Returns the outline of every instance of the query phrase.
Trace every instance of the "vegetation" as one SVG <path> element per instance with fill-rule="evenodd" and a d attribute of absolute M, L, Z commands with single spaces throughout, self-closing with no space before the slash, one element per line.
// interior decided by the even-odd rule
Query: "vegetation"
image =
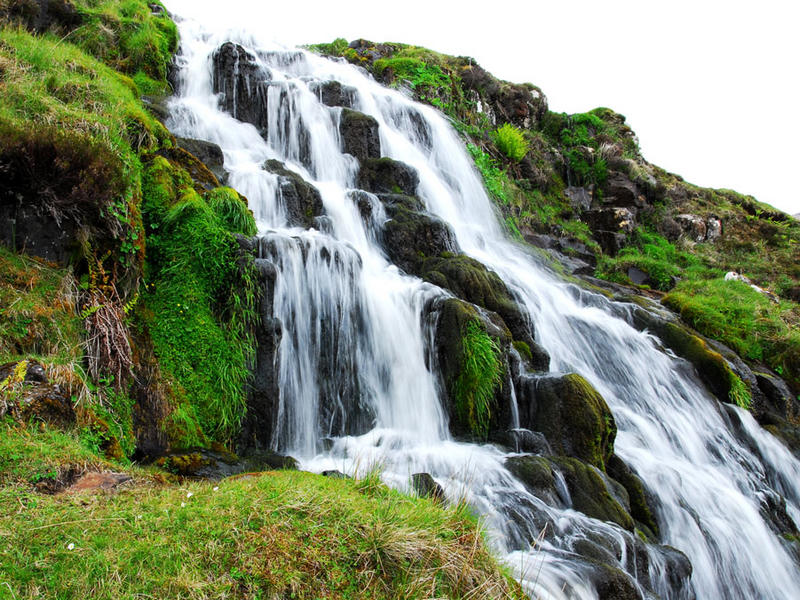
<path fill-rule="evenodd" d="M 528 153 L 529 145 L 522 131 L 518 128 L 506 122 L 494 132 L 491 136 L 499 151 L 512 161 L 519 162 Z"/>
<path fill-rule="evenodd" d="M 500 349 L 496 341 L 486 333 L 479 319 L 475 318 L 466 323 L 461 341 L 462 345 L 461 368 L 453 387 L 455 399 L 455 409 L 457 417 L 464 423 L 468 424 L 470 431 L 477 437 L 485 439 L 488 434 L 496 388 L 502 384 L 503 369 Z"/>
<path fill-rule="evenodd" d="M 327 478 L 303 472 L 280 471 L 230 478 L 220 482 L 182 481 L 152 470 L 128 470 L 133 479 L 114 493 L 73 493 L 46 496 L 33 490 L 30 483 L 55 482 L 69 483 L 87 471 L 120 467 L 98 457 L 73 434 L 0 422 L 0 543 L 0 588 L 16 600 L 45 596 L 63 598 L 137 598 L 141 597 L 246 598 L 281 596 L 340 599 L 349 598 L 524 598 L 520 589 L 498 567 L 485 548 L 478 525 L 462 503 L 444 508 L 429 499 L 406 496 L 385 487 L 374 473 L 358 481 Z"/>

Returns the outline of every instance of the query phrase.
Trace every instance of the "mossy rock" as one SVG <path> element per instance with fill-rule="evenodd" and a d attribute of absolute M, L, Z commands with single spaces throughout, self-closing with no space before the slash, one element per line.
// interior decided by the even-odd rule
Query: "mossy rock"
<path fill-rule="evenodd" d="M 428 257 L 439 256 L 446 252 L 452 252 L 458 248 L 452 228 L 444 221 L 432 215 L 422 212 L 410 210 L 400 203 L 386 205 L 386 211 L 390 219 L 384 223 L 382 234 L 383 246 L 390 260 L 399 267 L 410 273 L 419 273 L 422 262 Z"/>
<path fill-rule="evenodd" d="M 637 311 L 636 316 L 640 323 L 645 320 L 645 327 L 662 341 L 666 347 L 692 364 L 700 377 L 710 390 L 720 401 L 735 404 L 743 408 L 749 408 L 753 393 L 742 380 L 732 369 L 722 354 L 712 349 L 707 342 L 684 326 L 648 315 L 645 311 Z"/>
<path fill-rule="evenodd" d="M 550 458 L 552 464 L 556 465 L 564 477 L 572 499 L 573 508 L 589 516 L 600 520 L 613 522 L 630 531 L 634 530 L 634 520 L 621 504 L 611 494 L 603 478 L 593 466 L 571 457 L 559 456 Z"/>
<path fill-rule="evenodd" d="M 430 257 L 422 261 L 419 271 L 414 273 L 433 284 L 448 290 L 456 296 L 500 315 L 515 339 L 525 342 L 530 348 L 534 343 L 532 338 L 530 324 L 511 295 L 507 287 L 497 274 L 475 259 L 464 255 L 444 256 Z"/>
<path fill-rule="evenodd" d="M 386 193 L 395 194 L 404 194 L 413 197 L 419 184 L 419 176 L 414 168 L 402 162 L 384 157 L 363 160 L 358 177 L 358 187 L 366 191 L 378 194 Z"/>
<path fill-rule="evenodd" d="M 196 156 L 182 147 L 164 148 L 159 153 L 175 165 L 185 170 L 190 176 L 193 182 L 195 190 L 200 193 L 214 189 L 220 186 L 219 180 L 203 162 Z"/>
<path fill-rule="evenodd" d="M 604 470 L 613 453 L 616 426 L 613 415 L 604 399 L 585 378 L 575 373 L 561 376 L 545 376 L 526 379 L 518 391 L 518 400 L 521 426 L 544 434 L 554 451 L 562 455 L 575 457 Z"/>
<path fill-rule="evenodd" d="M 446 396 L 445 404 L 449 417 L 451 432 L 455 437 L 484 440 L 493 432 L 498 431 L 509 418 L 509 391 L 507 385 L 503 385 L 507 371 L 507 352 L 511 339 L 510 334 L 500 318 L 482 313 L 476 306 L 455 298 L 447 298 L 439 305 L 435 341 L 438 362 Z"/>
<path fill-rule="evenodd" d="M 505 467 L 518 479 L 523 483 L 528 491 L 551 506 L 567 505 L 558 490 L 552 464 L 548 458 L 539 456 L 513 456 L 505 460 Z"/>
<path fill-rule="evenodd" d="M 350 154 L 361 162 L 371 159 L 379 159 L 381 155 L 381 149 L 379 131 L 379 125 L 376 119 L 363 113 L 343 107 L 339 122 L 339 131 L 343 152 Z"/>
<path fill-rule="evenodd" d="M 314 225 L 314 219 L 324 213 L 324 208 L 321 196 L 317 188 L 307 182 L 298 174 L 285 168 L 283 164 L 276 160 L 269 160 L 264 163 L 263 168 L 279 177 L 280 181 L 280 194 L 285 206 L 286 214 L 289 225 L 310 228 Z"/>
<path fill-rule="evenodd" d="M 649 505 L 646 492 L 641 480 L 622 459 L 615 454 L 610 459 L 607 464 L 607 473 L 624 487 L 628 494 L 630 505 L 630 515 L 640 524 L 646 526 L 646 532 L 651 539 L 657 539 L 659 534 L 659 526 Z"/>

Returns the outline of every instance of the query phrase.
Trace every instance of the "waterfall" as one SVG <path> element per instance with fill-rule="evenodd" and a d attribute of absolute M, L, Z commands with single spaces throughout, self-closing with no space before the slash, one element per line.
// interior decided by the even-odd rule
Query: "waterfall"
<path fill-rule="evenodd" d="M 484 517 L 490 541 L 534 598 L 598 598 L 597 565 L 578 549 L 590 545 L 628 575 L 642 598 L 779 599 L 800 595 L 800 572 L 796 561 L 761 514 L 766 497 L 781 494 L 793 519 L 800 517 L 800 464 L 743 410 L 724 410 L 680 360 L 664 352 L 652 336 L 634 329 L 624 317 L 628 308 L 559 280 L 523 248 L 507 239 L 462 142 L 442 114 L 379 85 L 352 65 L 273 45 L 256 26 L 228 29 L 190 18 L 193 4 L 176 0 L 166 4 L 178 14 L 181 39 L 179 95 L 172 101 L 169 125 L 174 134 L 209 141 L 222 147 L 229 184 L 248 198 L 260 229 L 260 256 L 276 267 L 273 309 L 282 329 L 277 358 L 280 396 L 273 448 L 296 456 L 308 470 L 337 469 L 354 475 L 379 465 L 385 483 L 408 491 L 410 474 L 428 471 L 452 499 L 463 499 Z M 371 217 L 365 220 L 355 196 L 358 161 L 343 152 L 339 131 L 342 109 L 321 103 L 319 84 L 338 81 L 348 90 L 351 107 L 376 119 L 382 154 L 415 167 L 419 177 L 418 195 L 427 210 L 450 225 L 459 249 L 499 274 L 531 320 L 537 342 L 551 354 L 553 372 L 577 372 L 589 380 L 608 402 L 618 425 L 616 453 L 637 472 L 654 498 L 662 545 L 648 544 L 617 525 L 590 518 L 574 510 L 563 480 L 555 497 L 537 498 L 505 468 L 510 454 L 494 446 L 462 443 L 451 439 L 431 354 L 430 307 L 450 294 L 403 272 L 389 261 L 377 241 L 383 217 L 381 203 L 367 194 Z M 222 109 L 213 84 L 212 54 L 228 40 L 239 44 L 251 54 L 261 74 L 240 73 L 245 89 L 264 99 L 264 114 L 246 124 Z M 285 177 L 261 168 L 273 158 L 319 190 L 325 213 L 310 229 L 292 223 L 283 190 Z M 690 582 L 672 572 L 669 545 L 687 554 L 694 568 Z"/>

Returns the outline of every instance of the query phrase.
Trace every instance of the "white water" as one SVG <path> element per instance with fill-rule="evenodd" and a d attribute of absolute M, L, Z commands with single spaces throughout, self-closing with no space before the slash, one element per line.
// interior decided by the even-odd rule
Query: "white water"
<path fill-rule="evenodd" d="M 590 380 L 608 401 L 618 424 L 616 451 L 640 476 L 657 499 L 662 541 L 687 553 L 693 565 L 692 590 L 699 599 L 791 598 L 800 595 L 800 571 L 759 513 L 759 497 L 772 487 L 786 497 L 790 515 L 800 517 L 800 464 L 745 413 L 737 413 L 752 450 L 730 434 L 726 414 L 680 363 L 659 349 L 653 339 L 614 316 L 625 309 L 558 281 L 521 249 L 505 239 L 490 203 L 457 135 L 439 114 L 373 82 L 351 66 L 273 46 L 256 30 L 220 30 L 212 22 L 181 21 L 182 63 L 180 96 L 173 104 L 172 128 L 175 134 L 212 141 L 223 148 L 230 184 L 248 197 L 265 241 L 266 255 L 278 268 L 273 310 L 284 327 L 279 354 L 280 412 L 274 447 L 299 457 L 306 468 L 361 473 L 378 464 L 387 483 L 408 490 L 411 473 L 430 472 L 451 498 L 464 498 L 485 516 L 491 538 L 535 598 L 597 598 L 591 579 L 592 567 L 572 551 L 578 543 L 596 539 L 612 550 L 606 559 L 637 577 L 635 537 L 614 525 L 590 519 L 570 509 L 566 496 L 549 505 L 532 495 L 502 466 L 507 455 L 492 446 L 478 446 L 451 441 L 427 350 L 431 328 L 425 317 L 428 306 L 445 292 L 399 271 L 387 261 L 348 193 L 353 187 L 358 163 L 339 149 L 338 109 L 322 106 L 308 84 L 335 79 L 356 89 L 356 108 L 378 119 L 383 154 L 414 166 L 420 174 L 419 194 L 428 209 L 451 224 L 461 249 L 500 274 L 530 314 L 538 342 L 550 352 L 553 371 L 580 373 Z M 254 52 L 272 75 L 268 93 L 270 130 L 265 141 L 255 129 L 221 112 L 211 87 L 210 53 L 230 39 Z M 320 189 L 328 219 L 324 231 L 288 229 L 277 177 L 260 169 L 267 158 L 277 158 Z M 642 584 L 664 598 L 688 597 L 669 587 L 658 548 L 648 547 L 650 570 Z M 193 5 L 177 0 L 166 4 L 179 14 L 191 14 Z M 428 134 L 420 137 L 410 116 L 421 114 Z M 301 136 L 310 141 L 307 154 L 302 151 Z"/>

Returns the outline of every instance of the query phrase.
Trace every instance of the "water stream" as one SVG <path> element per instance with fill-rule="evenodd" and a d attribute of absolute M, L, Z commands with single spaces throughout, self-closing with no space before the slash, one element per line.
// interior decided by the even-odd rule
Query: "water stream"
<path fill-rule="evenodd" d="M 350 65 L 274 45 L 258 27 L 230 29 L 216 24 L 187 0 L 171 0 L 166 5 L 179 16 L 181 42 L 179 95 L 171 104 L 170 128 L 177 135 L 211 141 L 222 147 L 229 184 L 248 198 L 262 236 L 262 255 L 276 266 L 274 310 L 283 328 L 278 355 L 280 398 L 274 448 L 297 457 L 308 470 L 336 469 L 357 475 L 379 464 L 386 483 L 408 491 L 411 473 L 430 472 L 451 499 L 465 499 L 485 518 L 491 542 L 535 598 L 598 598 L 593 581 L 596 567 L 574 551 L 582 542 L 601 539 L 609 560 L 631 575 L 644 598 L 777 599 L 800 597 L 800 571 L 783 543 L 760 514 L 765 494 L 781 493 L 791 516 L 800 518 L 800 464 L 744 411 L 721 409 L 683 362 L 665 353 L 654 338 L 628 325 L 625 307 L 561 281 L 522 248 L 507 240 L 460 137 L 437 111 L 381 86 Z M 338 126 L 341 110 L 320 103 L 317 83 L 335 80 L 353 89 L 354 108 L 378 120 L 382 154 L 416 167 L 420 178 L 418 193 L 427 210 L 451 224 L 461 250 L 500 274 L 529 316 L 538 342 L 551 354 L 553 372 L 577 372 L 587 378 L 607 400 L 618 425 L 616 451 L 640 476 L 655 499 L 662 541 L 688 555 L 694 568 L 690 584 L 681 586 L 671 578 L 662 547 L 642 544 L 633 533 L 572 511 L 566 489 L 556 503 L 535 497 L 503 466 L 508 454 L 494 446 L 461 443 L 451 439 L 431 363 L 429 306 L 448 293 L 399 270 L 387 260 L 374 235 L 382 223 L 379 202 L 370 223 L 363 219 L 352 196 L 358 170 L 357 160 L 341 151 Z M 229 39 L 251 51 L 269 79 L 264 99 L 268 108 L 266 135 L 222 111 L 212 86 L 212 52 Z M 261 168 L 266 159 L 277 159 L 320 190 L 326 215 L 314 230 L 289 227 L 279 178 Z"/>

